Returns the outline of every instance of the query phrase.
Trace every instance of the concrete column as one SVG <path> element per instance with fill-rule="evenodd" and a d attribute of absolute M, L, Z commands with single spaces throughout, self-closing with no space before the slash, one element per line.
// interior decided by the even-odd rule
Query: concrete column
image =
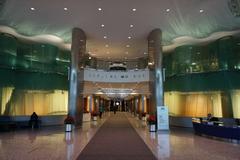
<path fill-rule="evenodd" d="M 88 99 L 88 108 L 89 110 L 87 111 L 92 112 L 93 106 L 93 96 L 91 95 L 89 95 L 87 101 Z"/>
<path fill-rule="evenodd" d="M 153 29 L 155 30 L 151 31 L 148 37 L 148 49 L 149 59 L 150 79 L 151 81 L 149 82 L 151 95 L 150 98 L 150 111 L 151 113 L 155 113 L 156 111 L 156 107 L 164 105 L 164 100 L 163 83 L 163 79 L 162 60 L 163 56 L 162 51 L 162 43 L 161 45 L 162 37 L 162 33 L 160 29 Z"/>
<path fill-rule="evenodd" d="M 142 113 L 146 112 L 146 96 L 145 95 L 141 95 L 141 109 Z"/>
<path fill-rule="evenodd" d="M 72 32 L 72 38 L 71 55 L 70 74 L 69 85 L 68 110 L 69 114 L 75 118 L 76 124 L 81 124 L 82 122 L 83 106 L 84 101 L 82 92 L 83 88 L 83 76 L 82 72 L 84 65 L 83 58 L 86 51 L 86 38 L 85 34 L 82 30 L 78 28 L 74 28 Z"/>

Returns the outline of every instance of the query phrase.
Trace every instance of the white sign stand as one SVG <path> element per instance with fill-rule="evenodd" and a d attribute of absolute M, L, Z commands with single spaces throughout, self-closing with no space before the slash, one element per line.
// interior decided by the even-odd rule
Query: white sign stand
<path fill-rule="evenodd" d="M 157 129 L 160 130 L 169 130 L 169 119 L 168 108 L 165 106 L 158 106 L 157 109 Z"/>

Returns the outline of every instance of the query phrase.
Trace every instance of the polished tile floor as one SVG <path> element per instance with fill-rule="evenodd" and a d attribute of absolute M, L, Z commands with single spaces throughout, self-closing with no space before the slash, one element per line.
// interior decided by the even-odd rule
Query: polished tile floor
<path fill-rule="evenodd" d="M 56 127 L 44 127 L 39 130 L 20 130 L 13 132 L 0 132 L 0 160 L 26 160 L 30 159 L 37 160 L 65 160 L 76 159 L 83 149 L 95 134 L 108 117 L 108 114 L 105 114 L 104 119 L 90 122 L 85 122 L 81 128 L 77 128 L 71 133 L 64 133 L 64 126 Z M 137 132 L 158 159 L 185 160 L 240 160 L 240 144 L 198 136 L 193 134 L 192 130 L 181 128 L 173 128 L 168 132 L 163 132 L 153 133 L 149 132 L 145 122 L 133 117 L 128 113 L 125 113 L 128 119 Z"/>

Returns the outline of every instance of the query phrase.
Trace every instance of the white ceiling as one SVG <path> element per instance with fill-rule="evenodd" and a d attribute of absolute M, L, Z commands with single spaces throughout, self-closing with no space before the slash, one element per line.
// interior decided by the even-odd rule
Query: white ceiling
<path fill-rule="evenodd" d="M 47 0 L 7 0 L 0 17 L 0 31 L 14 34 L 18 37 L 38 41 L 46 41 L 65 48 L 70 48 L 71 38 L 71 28 L 78 27 L 84 30 L 87 36 L 87 50 L 94 56 L 101 58 L 121 59 L 125 60 L 124 57 L 132 58 L 147 56 L 144 52 L 147 52 L 147 37 L 150 31 L 156 28 L 161 28 L 163 32 L 163 39 L 164 51 L 170 50 L 182 44 L 195 43 L 201 43 L 217 39 L 225 35 L 230 35 L 239 33 L 240 19 L 233 16 L 228 7 L 228 0 Z M 30 10 L 32 6 L 36 10 Z M 104 47 L 107 43 L 110 47 Z M 130 28 L 131 23 L 135 26 Z M 102 8 L 101 12 L 97 8 Z M 134 7 L 136 11 L 131 11 Z M 169 13 L 165 9 L 170 9 Z M 107 39 L 103 39 L 106 34 Z M 130 44 L 130 48 L 125 46 Z M 105 27 L 101 28 L 102 23 Z M 129 35 L 133 38 L 128 39 Z M 67 10 L 63 10 L 66 6 Z M 199 12 L 202 8 L 203 12 Z"/>

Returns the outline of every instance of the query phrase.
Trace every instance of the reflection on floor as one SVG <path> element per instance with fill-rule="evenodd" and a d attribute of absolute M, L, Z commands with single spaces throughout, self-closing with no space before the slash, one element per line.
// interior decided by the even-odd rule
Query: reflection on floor
<path fill-rule="evenodd" d="M 106 114 L 103 119 L 96 122 L 85 122 L 82 128 L 76 128 L 73 133 L 65 134 L 63 126 L 59 127 L 49 127 L 34 131 L 30 130 L 20 130 L 22 131 L 0 133 L 0 160 L 11 160 L 15 159 L 20 160 L 36 159 L 45 160 L 63 160 L 76 159 L 86 145 L 95 134 L 100 127 L 108 117 Z M 185 160 L 240 160 L 240 144 L 236 144 L 198 136 L 193 134 L 192 130 L 181 128 L 172 128 L 170 132 L 149 133 L 145 122 L 138 120 L 130 115 L 129 113 L 125 113 L 131 123 L 137 132 L 142 138 L 158 159 Z"/>
<path fill-rule="evenodd" d="M 230 142 L 217 139 L 208 138 L 199 136 L 194 134 L 192 129 L 182 128 L 173 128 L 169 131 L 149 132 L 145 122 L 132 117 L 128 113 L 128 118 L 131 123 L 134 127 L 137 132 L 152 151 L 157 158 L 162 160 L 222 160 L 240 160 L 240 144 Z"/>
<path fill-rule="evenodd" d="M 94 136 L 96 132 L 106 119 L 106 118 L 96 121 L 88 122 L 84 122 L 82 128 L 75 128 L 74 132 L 65 132 L 64 126 L 44 127 L 37 130 L 24 130 L 12 132 L 0 132 L 0 160 L 30 160 L 34 159 L 41 160 L 69 160 L 76 159 L 80 153 L 90 140 Z"/>

